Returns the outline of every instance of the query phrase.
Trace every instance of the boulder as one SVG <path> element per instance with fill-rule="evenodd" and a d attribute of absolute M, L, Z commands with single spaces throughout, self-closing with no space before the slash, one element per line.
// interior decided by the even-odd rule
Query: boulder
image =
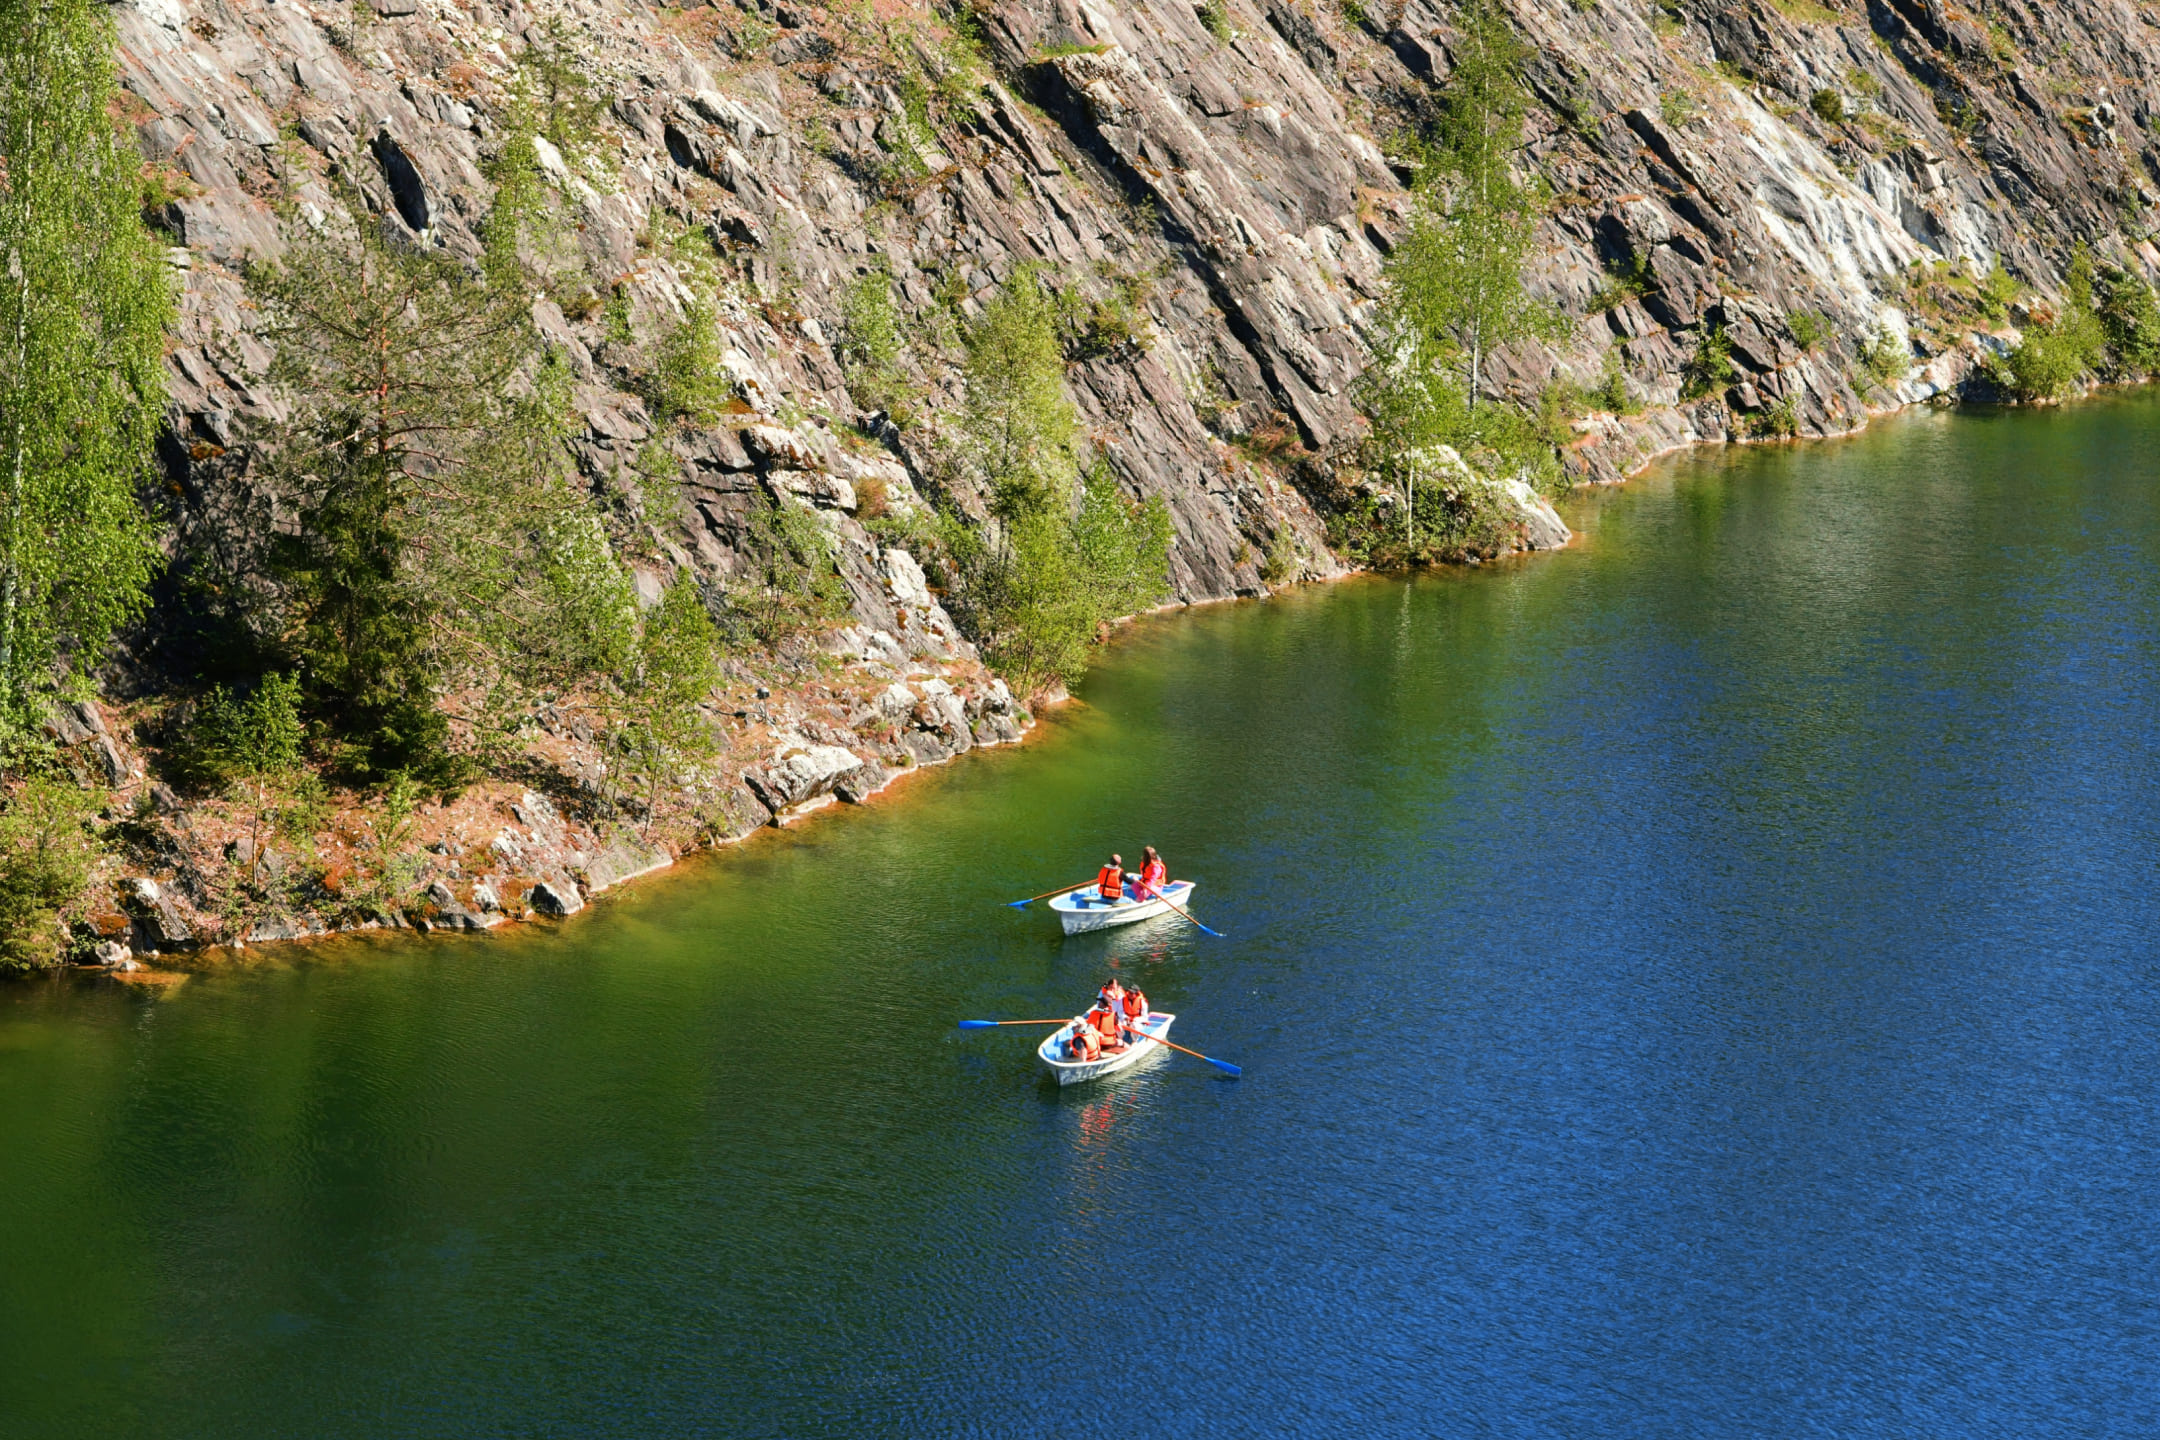
<path fill-rule="evenodd" d="M 875 760 L 869 760 L 833 781 L 832 793 L 842 802 L 848 804 L 861 804 L 892 780 L 892 772 Z"/>
<path fill-rule="evenodd" d="M 127 946 L 111 941 L 103 941 L 94 946 L 90 952 L 93 960 L 96 964 L 109 970 L 130 971 L 140 969 L 140 964 L 133 959 L 132 952 Z"/>
<path fill-rule="evenodd" d="M 566 880 L 556 882 L 540 881 L 531 888 L 527 896 L 527 902 L 536 912 L 556 918 L 563 918 L 577 913 L 584 908 L 584 900 L 575 884 Z"/>
<path fill-rule="evenodd" d="M 769 811 L 777 813 L 829 792 L 837 778 L 860 767 L 862 760 L 851 751 L 840 746 L 803 744 L 788 746 L 762 770 L 747 772 L 744 778 Z"/>
<path fill-rule="evenodd" d="M 1502 489 L 1512 503 L 1523 526 L 1523 539 L 1525 547 L 1533 551 L 1563 548 L 1571 541 L 1572 533 L 1545 498 L 1520 479 L 1512 479 L 1502 483 Z"/>
<path fill-rule="evenodd" d="M 641 845 L 627 838 L 619 837 L 607 845 L 586 867 L 586 894 L 593 895 L 635 878 L 672 865 L 674 859 L 665 849 Z"/>

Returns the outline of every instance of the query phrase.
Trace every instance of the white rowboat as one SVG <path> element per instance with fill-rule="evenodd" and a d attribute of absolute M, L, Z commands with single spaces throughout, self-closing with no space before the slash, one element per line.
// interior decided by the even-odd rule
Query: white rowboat
<path fill-rule="evenodd" d="M 1158 895 L 1136 901 L 1128 893 L 1115 901 L 1103 901 L 1093 883 L 1059 895 L 1049 901 L 1049 908 L 1059 916 L 1065 935 L 1090 932 L 1133 923 L 1170 912 L 1172 905 L 1184 908 L 1195 885 L 1190 881 L 1173 881 L 1166 884 Z"/>
<path fill-rule="evenodd" d="M 1140 1059 L 1163 1048 L 1155 1040 L 1166 1037 L 1176 1015 L 1152 1010 L 1128 1027 L 1134 1035 L 1123 1052 L 1104 1055 L 1096 1061 L 1074 1061 L 1065 1058 L 1067 1038 L 1086 1021 L 1078 1016 L 1072 1023 L 1053 1032 L 1038 1048 L 1038 1056 L 1045 1067 L 1064 1086 L 1098 1079 L 1131 1066 Z"/>

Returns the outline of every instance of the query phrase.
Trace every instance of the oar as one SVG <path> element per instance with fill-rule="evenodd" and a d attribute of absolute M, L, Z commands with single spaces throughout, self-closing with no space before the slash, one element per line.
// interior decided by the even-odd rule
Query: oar
<path fill-rule="evenodd" d="M 1199 921 L 1175 902 L 1170 900 L 1164 893 L 1151 887 L 1143 887 L 1148 894 L 1160 899 L 1175 912 L 1204 932 L 1216 938 L 1226 938 L 1219 932 Z"/>
<path fill-rule="evenodd" d="M 1158 1043 L 1199 1059 L 1224 1071 L 1234 1077 L 1241 1077 L 1241 1068 L 1232 1063 L 1215 1059 L 1151 1033 L 1134 1027 L 1125 1027 L 1126 1033 L 1154 1040 Z"/>
<path fill-rule="evenodd" d="M 1071 1016 L 1062 1019 L 1044 1020 L 1008 1020 L 1004 1021 L 973 1019 L 965 1019 L 958 1022 L 958 1028 L 968 1029 L 993 1028 L 1004 1026 L 1022 1026 L 1063 1025 L 1071 1023 Z"/>
<path fill-rule="evenodd" d="M 1074 885 L 1068 885 L 1021 900 L 1005 903 L 1012 908 L 1023 908 L 1034 901 L 1081 888 L 1090 882 L 1084 881 Z"/>

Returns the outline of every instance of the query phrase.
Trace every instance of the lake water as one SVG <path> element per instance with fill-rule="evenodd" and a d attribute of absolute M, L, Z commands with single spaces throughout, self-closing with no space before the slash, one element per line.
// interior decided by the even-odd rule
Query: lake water
<path fill-rule="evenodd" d="M 166 989 L 72 982 L 0 988 L 0 1426 L 7 1437 L 1028 1436 L 1116 1425 L 1133 1436 L 1794 1437 L 2150 1436 L 2160 1432 L 2160 1002 L 2154 986 L 2160 403 L 2134 396 L 2036 416 L 1908 418 L 1846 443 L 1705 455 L 1577 507 L 1587 540 L 1566 554 L 1457 574 L 1364 580 L 1150 621 L 1106 654 L 1075 707 L 1022 749 L 988 753 L 611 898 L 565 926 L 470 939 L 346 943 L 215 967 Z M 1179 1014 L 1178 1039 L 1244 1066 L 1240 1082 L 1179 1056 L 1061 1094 L 1032 1073 L 1033 1031 L 957 1032 L 959 1017 L 1069 1015 L 1112 969 Z M 1002 907 L 1154 841 L 1223 940 L 1171 922 L 1063 941 L 1045 912 Z"/>

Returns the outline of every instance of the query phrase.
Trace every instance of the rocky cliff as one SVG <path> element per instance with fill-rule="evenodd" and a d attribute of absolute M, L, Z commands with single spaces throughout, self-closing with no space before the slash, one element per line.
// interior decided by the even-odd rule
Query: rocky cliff
<path fill-rule="evenodd" d="M 1430 111 L 1449 74 L 1452 7 L 1429 0 L 1369 8 L 1350 0 L 989 0 L 965 14 L 888 0 L 847 8 L 755 0 L 679 9 L 615 0 L 528 6 L 496 0 L 130 0 L 117 6 L 123 81 L 184 291 L 167 447 L 178 560 L 240 544 L 275 517 L 237 452 L 246 417 L 272 402 L 238 271 L 332 209 L 336 173 L 416 242 L 476 255 L 489 155 L 517 56 L 547 33 L 568 38 L 608 104 L 589 155 L 540 154 L 576 226 L 537 321 L 578 377 L 580 464 L 650 595 L 672 571 L 724 583 L 741 568 L 744 519 L 759 494 L 811 507 L 840 542 L 854 616 L 814 653 L 735 667 L 736 693 L 715 702 L 736 746 L 713 833 L 731 833 L 835 792 L 858 797 L 900 768 L 1017 735 L 1027 717 L 983 672 L 909 555 L 863 522 L 920 505 L 941 417 L 958 405 L 956 326 L 1023 264 L 1129 315 L 1075 357 L 1067 375 L 1091 440 L 1131 494 L 1168 503 L 1175 597 L 1191 603 L 1334 574 L 1325 513 L 1356 481 L 1353 387 L 1388 245 L 1403 225 L 1410 177 L 1398 139 Z M 1979 283 L 2000 261 L 2044 305 L 2076 245 L 2150 274 L 2160 42 L 2145 8 L 2104 0 L 1874 1 L 1510 0 L 1535 101 L 1520 164 L 1550 186 L 1534 286 L 1576 318 L 1570 338 L 1501 356 L 1496 393 L 1569 396 L 1577 476 L 1611 481 L 1662 450 L 1700 440 L 1843 432 L 1877 410 L 1954 392 L 2007 328 L 1984 319 Z M 680 318 L 689 295 L 678 251 L 656 237 L 689 234 L 724 270 L 719 318 L 736 413 L 720 428 L 663 431 L 636 396 L 648 338 Z M 909 332 L 910 425 L 863 413 L 835 355 L 844 291 L 872 269 L 888 271 Z M 535 750 L 568 782 L 602 762 L 574 706 L 533 717 Z M 503 864 L 572 887 L 594 834 Z M 1683 402 L 1683 373 L 1715 333 L 1734 369 Z M 185 880 L 189 845 L 173 842 L 167 870 Z"/>

